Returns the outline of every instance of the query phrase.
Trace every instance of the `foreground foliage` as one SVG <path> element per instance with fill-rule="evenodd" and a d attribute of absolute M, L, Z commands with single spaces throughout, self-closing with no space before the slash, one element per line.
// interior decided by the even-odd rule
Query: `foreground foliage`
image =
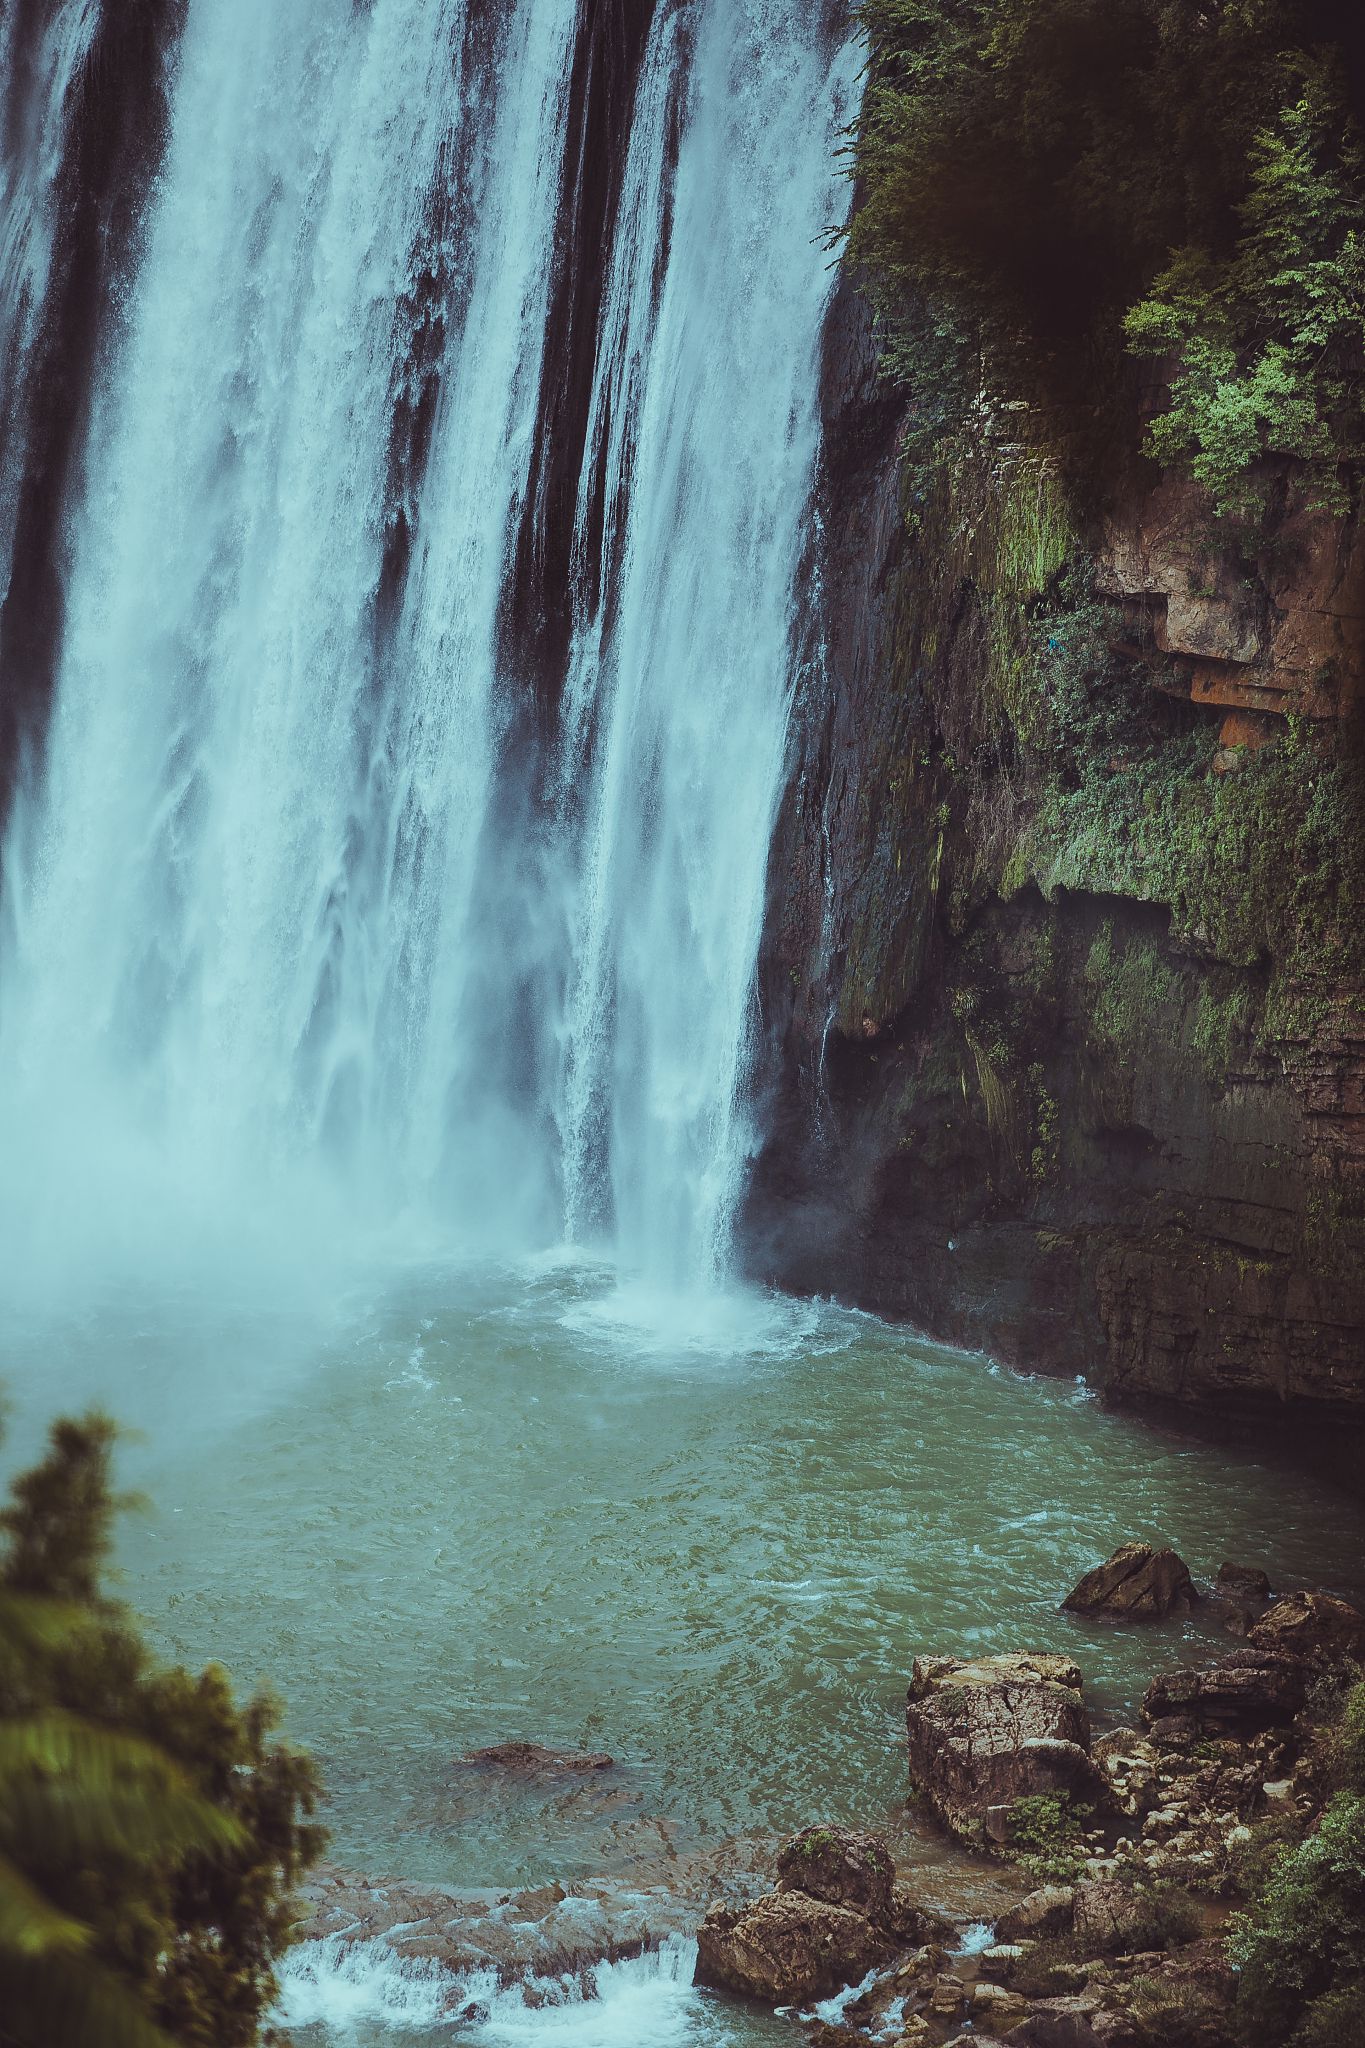
<path fill-rule="evenodd" d="M 97 1416 L 55 1426 L 45 1460 L 16 1481 L 0 1529 L 0 2048 L 253 2048 L 275 1993 L 274 1963 L 290 1937 L 292 1885 L 321 1849 L 321 1832 L 309 1824 L 317 1789 L 308 1759 L 271 1738 L 277 1709 L 263 1696 L 238 1709 L 224 1673 L 213 1666 L 201 1674 L 156 1665 L 126 1610 L 109 1596 L 104 1583 L 117 1502 L 109 1487 L 113 1425 Z"/>
<path fill-rule="evenodd" d="M 1282 1847 L 1247 1911 L 1235 1920 L 1229 1947 L 1241 1971 L 1240 2007 L 1251 2039 L 1270 2048 L 1353 2048 L 1365 2038 L 1365 1683 L 1349 1694 L 1337 1739 L 1334 1766 L 1338 1786 L 1313 1830 L 1298 1845 Z"/>

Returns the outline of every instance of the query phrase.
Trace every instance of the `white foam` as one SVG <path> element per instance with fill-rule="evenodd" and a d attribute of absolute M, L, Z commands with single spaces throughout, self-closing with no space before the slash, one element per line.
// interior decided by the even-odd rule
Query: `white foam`
<path fill-rule="evenodd" d="M 659 1948 L 621 1962 L 600 1962 L 578 1978 L 539 1979 L 503 1987 L 492 1970 L 457 1975 L 431 1960 L 402 1958 L 384 1942 L 349 1943 L 337 1936 L 294 1949 L 281 1967 L 281 1998 L 275 2015 L 282 2027 L 320 2027 L 326 2040 L 341 2043 L 382 2030 L 405 2036 L 458 2026 L 458 2039 L 495 2048 L 520 2048 L 543 2042 L 562 2048 L 682 2048 L 716 2036 L 693 1982 L 698 1945 L 692 1940 L 671 1936 Z"/>
<path fill-rule="evenodd" d="M 335 1936 L 301 1944 L 287 1955 L 279 1971 L 280 1997 L 276 2018 L 284 2027 L 322 2026 L 330 2036 L 343 2040 L 361 2024 L 398 2029 L 426 2029 L 449 2019 L 467 1985 L 433 1961 L 400 1957 L 385 1941 L 354 1943 Z"/>

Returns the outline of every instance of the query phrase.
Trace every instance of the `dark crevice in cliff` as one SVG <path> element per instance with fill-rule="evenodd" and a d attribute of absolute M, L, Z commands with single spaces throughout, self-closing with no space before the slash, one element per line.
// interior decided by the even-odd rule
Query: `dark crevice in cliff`
<path fill-rule="evenodd" d="M 24 370 L 28 417 L 6 424 L 23 436 L 24 472 L 18 495 L 10 584 L 0 611 L 0 670 L 6 681 L 0 704 L 0 816 L 6 809 L 21 752 L 41 741 L 64 623 L 64 535 L 70 488 L 82 454 L 96 373 L 116 340 L 120 316 L 120 284 L 135 263 L 142 202 L 165 140 L 167 55 L 182 18 L 184 0 L 105 0 L 74 92 L 78 100 L 66 127 L 66 149 L 53 198 L 57 224 L 55 251 L 36 346 Z M 45 30 L 49 10 L 26 0 L 27 33 L 35 40 Z M 16 120 L 15 97 L 26 81 L 13 78 L 6 120 Z"/>
<path fill-rule="evenodd" d="M 573 553 L 609 254 L 615 230 L 640 65 L 654 10 L 654 0 L 583 0 L 567 101 L 568 119 L 551 297 L 527 495 L 511 550 L 502 622 L 502 655 L 507 669 L 528 686 L 548 723 L 564 680 L 573 623 Z M 591 500 L 585 525 L 594 558 L 601 552 L 604 475 L 599 465 L 590 476 Z"/>

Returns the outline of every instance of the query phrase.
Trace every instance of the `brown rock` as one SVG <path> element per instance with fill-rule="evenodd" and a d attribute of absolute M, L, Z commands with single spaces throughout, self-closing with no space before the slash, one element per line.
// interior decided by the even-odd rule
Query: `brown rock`
<path fill-rule="evenodd" d="M 1250 1647 L 1233 1652 L 1208 1670 L 1180 1669 L 1158 1675 L 1147 1689 L 1140 1712 L 1157 1742 L 1175 1744 L 1192 1736 L 1228 1734 L 1243 1737 L 1288 1724 L 1302 1707 L 1305 1695 L 1305 1669 L 1301 1659 Z"/>
<path fill-rule="evenodd" d="M 698 1929 L 697 1982 L 771 2004 L 800 2003 L 829 1996 L 891 1959 L 895 1951 L 894 1939 L 858 1912 L 797 1891 L 774 1892 L 746 1907 L 712 1904 Z"/>
<path fill-rule="evenodd" d="M 1345 1601 L 1320 1592 L 1298 1592 L 1276 1602 L 1249 1631 L 1249 1643 L 1259 1649 L 1282 1652 L 1308 1659 L 1316 1663 L 1365 1662 L 1365 1614 Z"/>
<path fill-rule="evenodd" d="M 1073 1886 L 1044 1886 L 1029 1893 L 997 1920 L 995 1930 L 998 1941 L 1003 1943 L 1054 1938 L 1068 1933 L 1072 1925 L 1076 1892 Z"/>
<path fill-rule="evenodd" d="M 1219 1566 L 1215 1586 L 1222 1593 L 1230 1597 L 1266 1600 L 1270 1597 L 1270 1582 L 1264 1571 L 1254 1567 L 1226 1561 Z"/>
<path fill-rule="evenodd" d="M 1173 1612 L 1188 1611 L 1199 1598 L 1187 1567 L 1172 1548 L 1156 1551 L 1148 1544 L 1131 1543 L 1121 1546 L 1105 1563 L 1086 1573 L 1063 1602 L 1064 1609 L 1085 1615 L 1136 1621 L 1162 1619 Z"/>
<path fill-rule="evenodd" d="M 916 1659 L 907 1704 L 907 1746 L 911 1779 L 935 1814 L 952 1831 L 968 1841 L 981 1838 L 988 1808 L 1040 1793 L 1066 1793 L 1082 1800 L 1105 1802 L 1106 1782 L 1088 1755 L 1089 1722 L 1081 1695 L 1079 1669 L 1065 1658 L 1014 1654 L 976 1659 Z"/>
<path fill-rule="evenodd" d="M 1110 1954 L 1139 1945 L 1151 1917 L 1148 1904 L 1130 1888 L 1115 1880 L 1107 1879 L 1082 1884 L 1077 1888 L 1074 1905 L 1073 1928 L 1078 1943 L 1086 1954 Z"/>
<path fill-rule="evenodd" d="M 851 1908 L 877 1920 L 885 1917 L 890 1908 L 896 1868 L 888 1847 L 880 1837 L 837 1827 L 813 1826 L 800 1832 L 783 1846 L 777 1860 L 778 1888 Z"/>
<path fill-rule="evenodd" d="M 1102 2019 L 1102 2002 L 1096 1994 L 1084 1992 L 1034 2001 L 1027 2019 L 1010 2032 L 1011 2048 L 1101 2048 L 1104 2031 L 1097 2031 L 1096 2022 Z"/>

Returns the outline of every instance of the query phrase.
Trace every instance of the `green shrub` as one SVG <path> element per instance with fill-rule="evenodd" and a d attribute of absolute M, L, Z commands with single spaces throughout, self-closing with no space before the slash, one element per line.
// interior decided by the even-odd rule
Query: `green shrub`
<path fill-rule="evenodd" d="M 1270 2048 L 1292 2042 L 1295 2048 L 1323 2048 L 1352 2036 L 1335 2031 L 1358 2009 L 1365 1977 L 1365 1797 L 1344 1790 L 1333 1797 L 1313 1833 L 1278 1857 L 1261 1889 L 1244 1913 L 1233 1917 L 1228 1951 L 1241 1970 L 1239 2005 L 1251 2040 Z"/>
<path fill-rule="evenodd" d="M 1164 358 L 1174 366 L 1170 402 L 1149 430 L 1149 452 L 1205 482 L 1222 513 L 1256 510 L 1264 455 L 1295 458 L 1314 501 L 1339 511 L 1346 501 L 1339 465 L 1357 460 L 1364 434 L 1365 189 L 1357 132 L 1365 60 L 1358 34 L 1330 0 L 959 0 L 864 0 L 861 12 L 873 63 L 851 163 L 860 184 L 847 249 L 869 279 L 886 330 L 889 364 L 912 394 L 911 435 L 932 444 L 965 419 L 1023 404 L 1053 440 L 1074 438 L 1077 393 L 1090 401 L 1089 458 L 1098 483 L 1111 468 L 1125 352 Z"/>
<path fill-rule="evenodd" d="M 1007 1848 L 1027 1873 L 1039 1882 L 1072 1882 L 1081 1874 L 1084 1862 L 1079 1843 L 1094 1809 L 1062 1793 L 1032 1795 L 1015 1800 L 1009 1810 Z"/>

